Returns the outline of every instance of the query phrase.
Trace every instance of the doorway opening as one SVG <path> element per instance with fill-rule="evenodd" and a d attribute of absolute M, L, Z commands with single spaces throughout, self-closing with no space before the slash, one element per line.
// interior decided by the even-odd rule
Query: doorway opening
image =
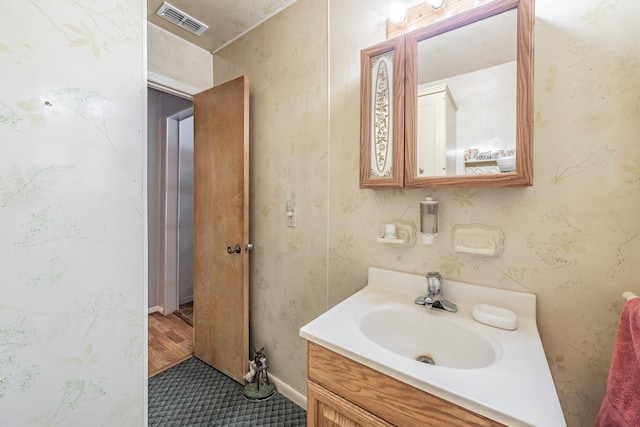
<path fill-rule="evenodd" d="M 193 245 L 193 293 L 194 305 L 193 344 L 194 356 L 243 385 L 249 358 L 249 250 L 253 247 L 249 242 L 249 85 L 247 76 L 241 76 L 201 92 L 193 97 L 195 114 L 193 124 L 194 132 L 193 171 L 194 190 Z M 165 256 L 168 248 L 178 251 L 178 204 L 173 208 L 166 208 L 172 200 L 178 200 L 172 195 L 171 185 L 177 194 L 179 171 L 170 169 L 170 161 L 164 172 L 161 171 L 162 159 L 171 159 L 172 146 L 167 143 L 165 157 L 148 157 L 149 169 L 157 165 L 160 171 L 149 170 L 148 184 L 149 262 L 149 306 L 172 316 L 179 301 L 179 291 L 165 291 L 170 280 L 178 281 L 179 273 L 177 257 Z M 181 128 L 176 123 L 184 120 L 188 114 L 179 109 L 168 114 L 164 129 L 164 114 L 156 128 L 150 127 L 149 134 L 170 135 L 172 128 Z M 149 185 L 166 183 L 168 191 L 154 191 Z M 154 196 L 158 205 L 152 205 Z"/>
<path fill-rule="evenodd" d="M 149 376 L 154 375 L 180 362 L 193 355 L 192 307 L 193 303 L 193 101 L 152 88 L 148 88 L 147 192 L 148 196 L 148 233 L 149 261 L 148 265 L 149 353 Z M 180 319 L 175 314 L 182 314 Z M 183 323 L 190 320 L 189 325 Z"/>

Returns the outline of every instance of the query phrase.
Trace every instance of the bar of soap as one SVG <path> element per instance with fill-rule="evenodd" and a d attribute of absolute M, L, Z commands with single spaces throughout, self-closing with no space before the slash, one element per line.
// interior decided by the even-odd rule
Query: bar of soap
<path fill-rule="evenodd" d="M 503 308 L 486 304 L 478 304 L 473 307 L 472 314 L 473 318 L 478 322 L 502 329 L 511 330 L 515 330 L 518 325 L 518 317 L 513 311 Z"/>

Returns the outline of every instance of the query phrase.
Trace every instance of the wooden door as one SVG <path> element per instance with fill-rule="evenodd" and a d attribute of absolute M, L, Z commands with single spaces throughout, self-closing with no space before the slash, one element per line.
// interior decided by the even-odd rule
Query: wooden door
<path fill-rule="evenodd" d="M 245 249 L 248 244 L 248 229 L 249 115 L 249 90 L 248 79 L 244 76 L 197 94 L 194 98 L 194 355 L 236 381 L 243 383 L 243 376 L 248 369 L 249 350 L 248 281 L 249 252 Z"/>

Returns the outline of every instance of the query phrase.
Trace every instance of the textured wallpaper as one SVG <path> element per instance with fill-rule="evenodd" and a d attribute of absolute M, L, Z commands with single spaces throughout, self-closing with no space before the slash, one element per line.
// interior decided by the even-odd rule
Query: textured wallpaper
<path fill-rule="evenodd" d="M 591 425 L 601 403 L 624 290 L 639 290 L 640 206 L 640 37 L 635 29 L 640 5 L 629 1 L 577 0 L 536 2 L 535 81 L 535 186 L 527 188 L 503 189 L 393 190 L 360 190 L 358 186 L 359 154 L 359 50 L 385 39 L 385 16 L 390 0 L 319 1 L 299 0 L 295 5 L 214 56 L 216 84 L 245 73 L 252 81 L 251 189 L 252 197 L 252 238 L 258 249 L 252 257 L 252 343 L 268 348 L 273 373 L 304 393 L 304 341 L 297 337 L 298 328 L 314 316 L 347 297 L 366 284 L 367 267 L 372 265 L 416 273 L 438 270 L 451 279 L 533 293 L 538 297 L 538 325 L 567 423 L 571 426 Z M 440 231 L 433 245 L 397 248 L 375 243 L 381 222 L 397 219 L 418 223 L 419 200 L 428 195 L 440 201 Z M 454 252 L 450 243 L 452 226 L 475 223 L 501 227 L 506 235 L 504 254 L 499 258 L 475 258 Z M 289 198 L 295 198 L 299 212 L 297 229 L 286 228 L 284 205 Z M 328 29 L 323 18 L 329 13 Z"/>
<path fill-rule="evenodd" d="M 0 97 L 0 257 L 3 261 L 0 303 L 0 426 L 139 426 L 144 424 L 145 363 L 142 173 L 143 97 L 143 5 L 137 0 L 71 1 L 34 0 L 26 2 L 3 2 L 4 13 L 0 19 L 0 68 L 4 77 Z"/>

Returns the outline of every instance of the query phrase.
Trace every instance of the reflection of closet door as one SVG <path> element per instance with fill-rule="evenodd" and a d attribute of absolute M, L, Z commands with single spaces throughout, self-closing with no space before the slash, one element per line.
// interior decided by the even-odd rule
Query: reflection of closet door
<path fill-rule="evenodd" d="M 426 95 L 418 97 L 417 116 L 417 121 L 419 124 L 417 131 L 417 139 L 418 143 L 416 148 L 418 176 L 430 176 L 443 175 L 442 166 L 442 161 L 437 161 L 438 153 L 438 144 L 436 124 L 437 122 L 437 108 L 433 96 Z"/>
<path fill-rule="evenodd" d="M 456 175 L 456 141 L 455 137 L 456 115 L 456 106 L 445 84 L 419 90 L 417 104 L 417 122 L 416 167 L 417 177 Z"/>
<path fill-rule="evenodd" d="M 236 381 L 244 383 L 243 376 L 248 368 L 249 352 L 248 278 L 249 252 L 244 249 L 248 245 L 249 221 L 249 138 L 249 90 L 247 77 L 241 77 L 198 94 L 194 98 L 194 341 L 194 355 Z"/>

